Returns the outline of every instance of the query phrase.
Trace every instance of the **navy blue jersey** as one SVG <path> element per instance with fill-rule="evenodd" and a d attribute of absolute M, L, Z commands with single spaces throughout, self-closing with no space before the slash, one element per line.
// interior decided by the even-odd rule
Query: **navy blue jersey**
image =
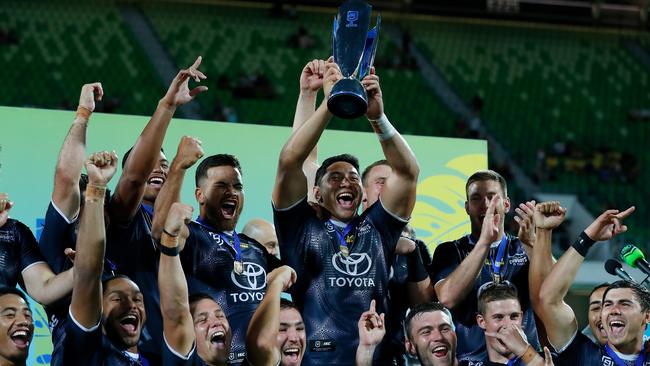
<path fill-rule="evenodd" d="M 487 355 L 483 330 L 478 325 L 476 321 L 476 314 L 478 313 L 477 294 L 479 287 L 485 283 L 493 281 L 490 259 L 495 253 L 497 248 L 493 248 L 488 256 L 484 265 L 473 287 L 463 301 L 451 310 L 456 329 L 458 341 L 457 356 L 459 360 L 465 360 L 480 361 L 486 359 Z M 529 261 L 520 241 L 514 236 L 507 235 L 507 245 L 503 260 L 501 279 L 509 281 L 517 287 L 521 306 L 524 313 L 522 326 L 531 345 L 536 349 L 540 349 L 533 311 L 530 303 L 528 283 L 528 275 Z M 469 237 L 465 236 L 457 240 L 440 244 L 436 247 L 433 257 L 432 267 L 434 271 L 432 278 L 434 284 L 450 275 L 468 255 L 474 246 Z"/>
<path fill-rule="evenodd" d="M 39 247 L 46 261 L 54 273 L 60 273 L 71 268 L 73 264 L 64 253 L 65 248 L 76 249 L 76 233 L 78 222 L 78 216 L 70 220 L 60 212 L 53 202 L 50 202 L 45 216 L 45 220 L 42 232 L 39 241 Z M 51 366 L 57 366 L 62 365 L 62 359 L 61 354 L 71 298 L 68 296 L 53 304 L 44 307 L 49 319 L 49 326 L 52 336 L 53 349 L 51 357 Z"/>
<path fill-rule="evenodd" d="M 163 330 L 162 317 L 160 309 L 160 299 L 157 279 L 159 262 L 159 252 L 156 244 L 151 235 L 151 207 L 141 204 L 135 216 L 126 224 L 112 223 L 107 233 L 107 241 L 106 258 L 117 267 L 117 272 L 126 275 L 136 283 L 143 295 L 147 319 L 142 329 L 139 346 L 140 351 L 144 354 L 153 362 L 158 363 L 163 345 Z"/>
<path fill-rule="evenodd" d="M 207 365 L 199 356 L 195 345 L 188 355 L 184 356 L 171 349 L 167 343 L 168 342 L 164 342 L 162 354 L 162 366 L 205 366 Z"/>
<path fill-rule="evenodd" d="M 240 276 L 234 272 L 235 251 L 232 245 L 224 240 L 219 234 L 226 235 L 204 225 L 191 221 L 188 226 L 190 233 L 183 250 L 180 255 L 183 268 L 186 275 L 190 294 L 200 292 L 209 294 L 219 303 L 226 315 L 232 331 L 231 353 L 228 361 L 233 364 L 240 364 L 245 357 L 245 338 L 248 325 L 257 306 L 263 298 L 266 288 L 266 279 L 267 273 L 279 266 L 279 260 L 269 254 L 263 246 L 256 241 L 244 235 L 239 234 L 241 245 L 241 258 L 243 262 L 243 272 Z M 226 237 L 231 241 L 231 235 Z"/>
<path fill-rule="evenodd" d="M 459 362 L 459 366 L 527 366 L 520 358 L 513 359 L 508 363 L 504 363 L 492 362 L 487 358 L 482 361 L 475 361 L 467 360 Z M 552 359 L 555 365 L 559 366 L 557 358 L 552 354 Z M 545 357 L 544 353 L 539 353 L 540 357 L 544 358 Z M 571 365 L 574 366 L 580 366 L 578 365 Z"/>
<path fill-rule="evenodd" d="M 340 250 L 341 243 L 335 227 L 332 223 L 322 221 L 305 199 L 289 208 L 282 210 L 274 210 L 274 220 L 283 259 L 297 272 L 297 282 L 290 289 L 293 299 L 301 309 L 307 333 L 307 350 L 303 360 L 305 365 L 348 365 L 354 363 L 358 339 L 357 322 L 362 313 L 367 310 L 372 299 L 376 300 L 378 313 L 386 313 L 386 323 L 391 324 L 387 310 L 387 300 L 389 276 L 389 268 L 393 262 L 396 243 L 406 222 L 387 212 L 379 201 L 353 220 L 352 224 L 355 231 L 353 243 L 349 247 L 349 255 L 345 256 Z M 381 345 L 375 355 L 377 364 L 385 364 L 378 357 L 386 345 Z"/>
<path fill-rule="evenodd" d="M 147 366 L 151 365 L 139 355 L 139 358 L 134 358 L 125 351 L 117 348 L 102 332 L 101 323 L 89 329 L 81 328 L 70 312 L 66 328 L 63 352 L 63 364 L 67 366 Z"/>
<path fill-rule="evenodd" d="M 571 342 L 562 349 L 558 351 L 558 358 L 559 362 L 555 365 L 564 365 L 569 366 L 584 365 L 597 366 L 601 365 L 606 366 L 614 366 L 618 364 L 608 354 L 604 346 L 596 345 L 586 336 L 578 331 Z M 650 345 L 647 341 L 644 345 L 645 353 L 645 358 L 643 366 L 650 366 Z M 635 362 L 630 362 L 631 365 L 635 365 Z"/>
<path fill-rule="evenodd" d="M 24 290 L 25 287 L 22 276 L 22 272 L 33 264 L 45 261 L 38 247 L 35 237 L 29 228 L 19 221 L 12 219 L 8 219 L 6 223 L 0 229 L 0 285 L 15 287 L 18 283 Z"/>

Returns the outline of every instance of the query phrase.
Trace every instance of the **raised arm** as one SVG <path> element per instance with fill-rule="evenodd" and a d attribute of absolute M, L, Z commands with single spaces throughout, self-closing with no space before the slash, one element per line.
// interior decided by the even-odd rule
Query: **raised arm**
<path fill-rule="evenodd" d="M 297 103 L 292 127 L 292 131 L 295 131 L 303 125 L 315 112 L 318 91 L 322 88 L 325 71 L 325 61 L 314 59 L 305 65 L 301 72 L 300 81 L 300 92 Z M 307 180 L 307 189 L 309 197 L 309 201 L 316 202 L 313 192 L 310 188 L 313 186 L 316 172 L 319 166 L 318 163 L 317 147 L 314 147 L 303 164 L 303 171 Z"/>
<path fill-rule="evenodd" d="M 80 199 L 79 182 L 85 158 L 86 134 L 88 123 L 91 115 L 95 108 L 95 99 L 99 101 L 102 99 L 104 93 L 101 83 L 97 82 L 96 83 L 86 84 L 82 86 L 77 112 L 59 153 L 55 173 L 54 189 L 52 195 L 52 201 L 69 222 L 78 214 L 80 205 Z"/>
<path fill-rule="evenodd" d="M 71 314 L 78 323 L 85 328 L 90 328 L 96 326 L 100 319 L 102 308 L 101 276 L 103 269 L 103 263 L 105 248 L 104 201 L 106 186 L 115 173 L 117 166 L 117 157 L 115 153 L 103 152 L 92 154 L 85 163 L 89 181 L 85 196 L 84 212 L 81 218 L 77 240 L 72 298 L 70 308 Z"/>
<path fill-rule="evenodd" d="M 355 363 L 356 366 L 372 366 L 373 356 L 376 348 L 382 340 L 386 333 L 385 324 L 385 317 L 384 313 L 380 314 L 376 313 L 376 304 L 375 300 L 371 300 L 369 310 L 363 313 L 358 321 L 359 343 L 356 354 Z"/>
<path fill-rule="evenodd" d="M 288 207 L 307 195 L 307 180 L 303 169 L 303 165 L 316 145 L 332 115 L 327 108 L 326 101 L 335 82 L 342 78 L 339 67 L 330 59 L 326 64 L 326 70 L 323 87 L 325 96 L 324 101 L 309 119 L 299 128 L 293 132 L 281 151 L 276 175 L 276 179 L 272 196 L 273 202 L 276 208 L 281 209 Z"/>
<path fill-rule="evenodd" d="M 370 74 L 363 79 L 362 83 L 368 94 L 368 105 L 367 116 L 380 141 L 383 152 L 388 164 L 392 168 L 392 172 L 388 178 L 381 194 L 381 201 L 384 207 L 393 214 L 404 219 L 409 219 L 416 200 L 416 190 L 419 168 L 416 158 L 409 146 L 400 134 L 390 123 L 384 113 L 383 99 L 378 77 L 374 72 L 374 66 Z"/>
<path fill-rule="evenodd" d="M 479 239 L 468 255 L 449 276 L 437 282 L 434 286 L 436 294 L 440 302 L 448 308 L 453 308 L 463 301 L 467 295 L 473 288 L 487 257 L 491 244 L 499 239 L 500 223 L 501 213 L 497 210 L 497 206 L 502 205 L 502 198 L 498 195 L 494 195 L 491 199 L 484 218 Z"/>
<path fill-rule="evenodd" d="M 556 349 L 560 349 L 567 345 L 577 330 L 577 323 L 574 311 L 564 300 L 590 247 L 597 241 L 609 240 L 614 236 L 627 230 L 627 227 L 621 224 L 621 220 L 628 216 L 635 210 L 631 207 L 622 213 L 617 210 L 608 210 L 601 214 L 593 223 L 589 225 L 572 246 L 563 255 L 555 265 L 542 284 L 540 291 L 540 305 L 536 311 L 544 324 L 550 342 Z M 538 230 L 538 243 L 550 246 L 550 234 L 543 238 Z M 543 223 L 538 223 L 538 228 L 547 228 Z"/>
<path fill-rule="evenodd" d="M 280 295 L 294 284 L 297 278 L 296 272 L 290 267 L 286 265 L 273 270 L 268 276 L 266 293 L 262 301 L 258 306 L 250 321 L 246 335 L 246 341 L 247 359 L 253 365 L 275 365 L 279 364 L 281 356 L 277 341 L 280 325 Z"/>
<path fill-rule="evenodd" d="M 187 281 L 178 254 L 183 248 L 189 231 L 186 225 L 192 218 L 193 207 L 177 202 L 171 206 L 165 222 L 165 231 L 160 242 L 161 250 L 158 274 L 158 283 L 160 294 L 160 302 L 163 325 L 164 339 L 173 351 L 184 356 L 191 352 L 195 338 L 195 334 L 189 305 Z"/>
<path fill-rule="evenodd" d="M 194 165 L 203 155 L 203 151 L 201 145 L 201 141 L 195 138 L 188 136 L 183 136 L 180 141 L 178 146 L 176 155 L 173 160 L 171 165 L 169 174 L 166 181 L 157 197 L 154 208 L 154 215 L 152 223 L 152 237 L 156 240 L 160 239 L 168 212 L 174 202 L 180 202 L 180 193 L 185 175 L 187 169 Z"/>
<path fill-rule="evenodd" d="M 207 86 L 198 86 L 190 90 L 188 86 L 190 77 L 199 82 L 207 77 L 198 69 L 202 58 L 199 56 L 193 65 L 187 69 L 181 70 L 173 80 L 166 94 L 160 101 L 153 115 L 134 145 L 128 158 L 124 163 L 124 167 L 115 191 L 110 207 L 112 219 L 122 222 L 127 222 L 134 216 L 144 195 L 144 190 L 150 175 L 158 165 L 162 144 L 169 124 L 177 107 L 187 103 L 194 99 L 198 94 L 207 90 Z"/>

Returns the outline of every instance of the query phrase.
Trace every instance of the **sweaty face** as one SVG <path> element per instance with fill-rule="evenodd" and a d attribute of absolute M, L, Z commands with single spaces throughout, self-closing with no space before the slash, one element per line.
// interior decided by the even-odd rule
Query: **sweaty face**
<path fill-rule="evenodd" d="M 32 340 L 34 329 L 32 314 L 27 304 L 20 296 L 13 294 L 0 295 L 0 363 L 5 364 L 7 360 L 17 364 L 22 364 L 27 360 L 29 346 Z"/>
<path fill-rule="evenodd" d="M 280 326 L 278 335 L 277 344 L 281 352 L 281 365 L 286 366 L 296 366 L 300 365 L 304 354 L 306 342 L 306 337 L 305 328 L 301 314 L 295 309 L 291 308 L 281 309 L 280 316 Z"/>
<path fill-rule="evenodd" d="M 368 208 L 378 200 L 387 179 L 392 172 L 391 166 L 385 165 L 379 165 L 372 168 L 366 175 L 366 181 L 363 188 L 365 195 L 363 202 L 363 210 Z"/>
<path fill-rule="evenodd" d="M 230 351 L 232 335 L 228 321 L 221 307 L 214 301 L 210 299 L 203 299 L 195 302 L 192 315 L 196 339 L 197 351 L 201 359 L 208 363 L 225 363 L 228 359 Z"/>
<path fill-rule="evenodd" d="M 467 197 L 468 201 L 465 202 L 465 209 L 470 218 L 471 227 L 473 235 L 478 237 L 481 231 L 482 224 L 491 199 L 495 194 L 502 198 L 501 203 L 497 208 L 497 212 L 501 214 L 501 220 L 503 223 L 504 217 L 510 207 L 510 203 L 509 198 L 505 197 L 500 185 L 497 181 L 490 180 L 472 182 L 468 187 L 467 192 Z"/>
<path fill-rule="evenodd" d="M 149 204 L 153 204 L 165 181 L 169 172 L 169 163 L 164 153 L 161 150 L 159 160 L 156 164 L 153 171 L 149 176 L 146 183 L 143 200 Z"/>
<path fill-rule="evenodd" d="M 485 316 L 478 315 L 477 320 L 480 327 L 488 333 L 498 333 L 503 328 L 512 324 L 521 327 L 523 315 L 519 301 L 514 299 L 492 301 L 486 304 Z M 486 342 L 488 347 L 502 356 L 508 358 L 513 356 L 510 350 L 497 338 L 486 336 Z"/>
<path fill-rule="evenodd" d="M 646 325 L 650 320 L 650 312 L 644 312 L 632 289 L 626 288 L 616 288 L 608 291 L 604 299 L 601 314 L 601 319 L 607 335 L 608 343 L 613 346 L 620 352 L 626 354 L 632 354 L 637 352 L 636 346 L 640 344 Z"/>
<path fill-rule="evenodd" d="M 589 325 L 592 333 L 597 339 L 599 344 L 604 345 L 607 341 L 607 335 L 605 329 L 601 320 L 602 300 L 603 295 L 606 288 L 603 287 L 598 289 L 590 296 L 589 303 Z"/>
<path fill-rule="evenodd" d="M 244 205 L 244 193 L 241 173 L 235 168 L 231 166 L 219 166 L 209 168 L 206 176 L 199 182 L 199 186 L 196 190 L 196 198 L 200 205 L 201 216 L 207 219 L 209 223 L 219 230 L 226 231 L 234 230 Z"/>
<path fill-rule="evenodd" d="M 456 348 L 457 340 L 455 331 L 453 329 L 451 319 L 448 315 L 441 311 L 434 311 L 417 314 L 411 321 L 411 334 L 412 342 L 407 339 L 406 344 L 409 353 L 418 357 L 422 366 L 447 366 L 455 364 L 456 356 Z"/>
<path fill-rule="evenodd" d="M 316 189 L 315 196 L 322 206 L 330 212 L 335 219 L 345 222 L 349 222 L 356 214 L 363 195 L 363 191 L 360 178 L 356 169 L 350 164 L 346 162 L 335 162 L 327 168 L 325 173 Z"/>
<path fill-rule="evenodd" d="M 116 344 L 125 347 L 131 352 L 137 352 L 137 346 L 141 333 L 142 327 L 146 319 L 143 296 L 138 287 L 133 281 L 125 278 L 117 278 L 108 282 L 104 291 L 103 300 L 103 320 L 104 330 L 107 336 Z"/>

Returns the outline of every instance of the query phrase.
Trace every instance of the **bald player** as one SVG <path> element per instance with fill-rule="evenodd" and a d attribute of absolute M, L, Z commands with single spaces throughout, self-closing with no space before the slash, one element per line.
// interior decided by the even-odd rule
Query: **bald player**
<path fill-rule="evenodd" d="M 256 240 L 264 246 L 271 255 L 278 257 L 280 256 L 279 252 L 277 236 L 276 234 L 274 225 L 268 221 L 260 218 L 254 218 L 247 222 L 242 231 L 243 234 Z"/>

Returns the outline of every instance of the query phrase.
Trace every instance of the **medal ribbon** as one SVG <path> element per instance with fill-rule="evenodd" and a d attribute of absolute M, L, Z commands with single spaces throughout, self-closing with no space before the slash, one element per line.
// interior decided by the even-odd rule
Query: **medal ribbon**
<path fill-rule="evenodd" d="M 335 228 L 335 233 L 336 233 L 338 237 L 342 247 L 346 247 L 347 249 L 347 243 L 346 238 L 352 229 L 356 228 L 355 227 L 354 221 L 351 222 L 347 224 L 342 233 L 338 230 L 338 226 L 334 224 L 331 220 L 329 220 L 330 224 Z"/>
<path fill-rule="evenodd" d="M 605 345 L 605 350 L 608 355 L 614 362 L 617 366 L 627 366 L 627 364 L 609 347 L 609 343 Z M 635 362 L 635 366 L 641 366 L 644 364 L 645 360 L 645 354 L 644 349 L 642 349 L 638 356 L 638 357 Z"/>
<path fill-rule="evenodd" d="M 242 263 L 241 254 L 241 245 L 239 237 L 237 233 L 233 229 L 232 239 L 229 238 L 229 236 L 222 232 L 217 231 L 212 227 L 203 221 L 200 216 L 196 218 L 196 222 L 205 228 L 209 230 L 218 234 L 221 238 L 224 241 L 232 248 L 234 249 L 235 253 L 235 261 Z"/>
<path fill-rule="evenodd" d="M 504 235 L 498 247 L 497 252 L 496 258 L 490 257 L 491 264 L 491 268 L 493 275 L 500 279 L 502 268 L 503 263 L 503 259 L 505 252 L 507 246 L 508 240 L 506 235 Z"/>

